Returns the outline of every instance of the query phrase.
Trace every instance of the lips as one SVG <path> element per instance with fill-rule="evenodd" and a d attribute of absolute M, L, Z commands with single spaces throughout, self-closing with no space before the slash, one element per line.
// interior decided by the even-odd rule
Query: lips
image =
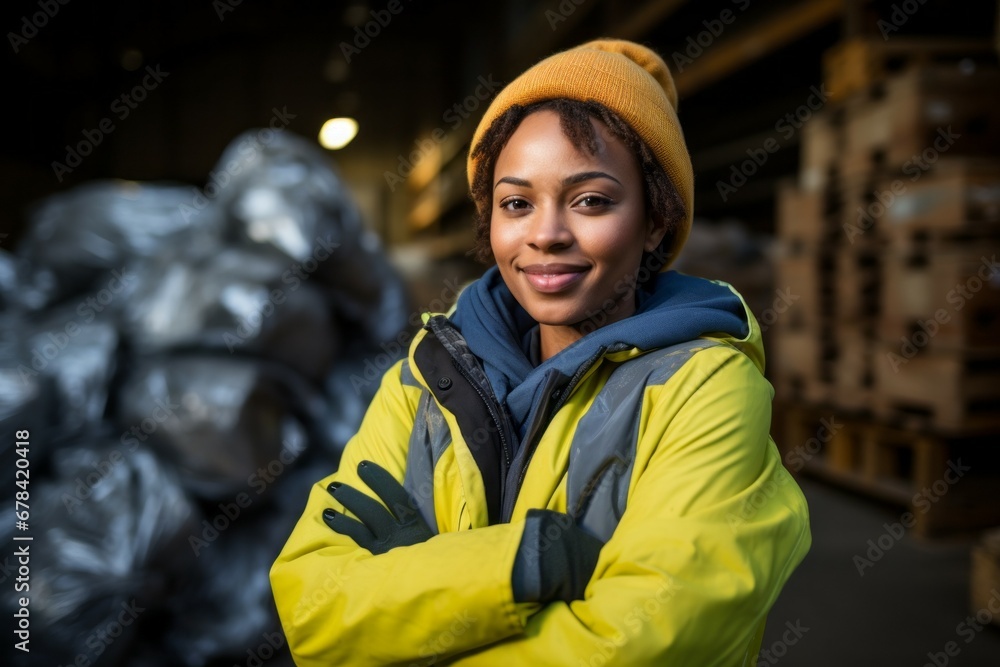
<path fill-rule="evenodd" d="M 555 293 L 566 289 L 580 280 L 588 270 L 587 266 L 564 264 L 537 264 L 523 267 L 522 271 L 528 281 L 537 291 L 545 293 Z"/>

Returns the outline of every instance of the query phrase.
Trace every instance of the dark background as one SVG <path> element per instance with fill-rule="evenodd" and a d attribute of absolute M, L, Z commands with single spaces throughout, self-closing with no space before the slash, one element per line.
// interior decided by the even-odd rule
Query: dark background
<path fill-rule="evenodd" d="M 461 263 L 467 276 L 479 269 L 462 262 L 471 237 L 471 209 L 465 190 L 464 157 L 485 101 L 454 127 L 446 113 L 474 92 L 482 79 L 506 82 L 547 54 L 596 37 L 627 37 L 654 47 L 674 69 L 681 96 L 679 113 L 696 171 L 696 227 L 727 223 L 767 241 L 775 230 L 775 186 L 799 173 L 801 132 L 784 139 L 774 125 L 806 102 L 823 80 L 823 54 L 846 36 L 880 36 L 878 23 L 906 4 L 919 8 L 889 38 L 954 37 L 997 40 L 998 2 L 811 1 L 552 0 L 487 3 L 401 1 L 402 9 L 348 61 L 343 50 L 389 1 L 352 2 L 206 1 L 99 2 L 40 0 L 59 10 L 32 34 L 24 25 L 42 10 L 38 1 L 6 3 L 0 13 L 3 30 L 4 133 L 0 146 L 0 242 L 0 250 L 13 249 L 29 223 L 33 205 L 46 196 L 100 179 L 129 179 L 206 186 L 223 150 L 244 130 L 266 126 L 278 109 L 293 117 L 286 129 L 313 141 L 325 119 L 343 114 L 358 118 L 361 132 L 347 148 L 327 155 L 348 182 L 370 225 L 410 280 L 417 304 L 441 293 L 440 277 L 461 275 L 446 263 Z M 803 479 L 813 512 L 814 548 L 773 609 L 764 648 L 780 643 L 785 623 L 801 622 L 811 629 L 799 646 L 789 646 L 781 664 L 917 665 L 956 637 L 954 629 L 967 610 L 968 540 L 902 540 L 876 569 L 859 579 L 850 559 L 900 511 Z M 771 135 L 782 146 L 747 184 L 723 202 L 717 182 Z M 446 130 L 439 155 L 419 158 L 420 176 L 393 188 L 387 179 L 437 127 Z M 989 627 L 951 665 L 1000 665 L 1000 633 Z M 53 168 L 107 117 L 115 126 L 70 173 L 59 177 Z M 169 74 L 123 119 L 116 114 L 115 100 L 141 82 L 149 67 Z M 727 9 L 736 17 L 687 67 L 678 58 Z M 11 35 L 21 33 L 28 43 L 11 45 Z M 764 281 L 763 295 L 773 300 L 773 285 Z"/>
<path fill-rule="evenodd" d="M 774 1 L 604 2 L 600 0 L 488 3 L 400 1 L 403 9 L 347 63 L 341 45 L 355 40 L 355 25 L 363 26 L 388 3 L 248 1 L 116 3 L 71 1 L 14 53 L 9 34 L 3 61 L 8 132 L 0 146 L 0 225 L 15 233 L 24 223 L 25 207 L 40 196 L 95 178 L 178 181 L 202 186 L 223 149 L 240 131 L 267 123 L 276 107 L 296 115 L 287 129 L 313 139 L 326 118 L 347 113 L 360 120 L 360 135 L 345 149 L 331 155 L 353 185 L 374 226 L 392 244 L 420 236 L 404 222 L 416 193 L 388 187 L 383 173 L 397 170 L 400 155 L 409 155 L 419 137 L 439 127 L 447 131 L 459 162 L 484 105 L 454 130 L 442 116 L 474 91 L 480 76 L 506 82 L 526 66 L 552 52 L 597 36 L 627 36 L 655 48 L 676 68 L 676 56 L 727 8 L 736 15 L 721 37 L 744 40 L 743 51 L 724 63 L 716 79 L 684 87 L 682 71 L 680 116 L 697 171 L 697 214 L 710 217 L 737 216 L 756 229 L 772 228 L 774 181 L 797 170 L 799 133 L 787 140 L 751 184 L 723 203 L 714 184 L 749 147 L 760 146 L 777 121 L 808 99 L 810 87 L 822 82 L 822 54 L 845 34 L 879 34 L 877 18 L 891 15 L 893 2 L 851 3 L 853 15 L 827 9 L 832 3 Z M 890 36 L 951 35 L 990 37 L 996 26 L 996 2 L 947 3 L 928 1 Z M 59 180 L 51 167 L 104 118 L 111 117 L 116 127 L 72 173 Z M 170 75 L 121 121 L 110 109 L 114 100 L 140 82 L 148 65 Z M 436 236 L 465 224 L 468 212 L 463 198 L 455 195 L 424 231 Z M 5 4 L 4 31 L 23 32 L 23 18 L 39 11 L 38 2 Z M 781 38 L 767 35 L 768 28 L 794 22 L 803 11 L 814 14 Z M 686 74 L 719 52 L 720 37 Z"/>

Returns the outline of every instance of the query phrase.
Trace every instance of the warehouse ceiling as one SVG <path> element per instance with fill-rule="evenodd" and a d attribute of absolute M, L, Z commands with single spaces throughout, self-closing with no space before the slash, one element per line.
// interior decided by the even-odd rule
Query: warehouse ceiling
<path fill-rule="evenodd" d="M 355 182 L 364 182 L 387 196 L 385 172 L 399 172 L 401 160 L 420 147 L 418 140 L 440 127 L 458 144 L 470 134 L 493 89 L 545 54 L 594 37 L 612 34 L 642 41 L 659 50 L 676 70 L 682 95 L 680 113 L 699 175 L 699 201 L 705 213 L 723 215 L 729 211 L 712 186 L 730 163 L 808 99 L 811 87 L 822 83 L 821 55 L 847 31 L 879 36 L 878 16 L 891 16 L 895 2 L 852 2 L 846 14 L 840 1 L 672 0 L 551 0 L 487 3 L 370 0 L 366 2 L 294 2 L 234 0 L 207 2 L 81 3 L 11 2 L 4 9 L 8 41 L 3 73 L 8 92 L 9 133 L 0 150 L 3 228 L 18 228 L 27 201 L 89 179 L 111 177 L 204 183 L 225 145 L 246 128 L 276 123 L 312 139 L 329 116 L 352 115 L 360 121 L 358 138 L 334 158 Z M 996 30 L 996 2 L 953 3 L 928 0 L 886 34 L 891 40 L 904 35 L 959 35 L 990 38 Z M 795 172 L 797 149 L 777 153 L 758 191 L 747 187 L 742 204 L 769 206 L 774 176 Z M 91 153 L 66 171 L 73 148 L 91 137 Z"/>

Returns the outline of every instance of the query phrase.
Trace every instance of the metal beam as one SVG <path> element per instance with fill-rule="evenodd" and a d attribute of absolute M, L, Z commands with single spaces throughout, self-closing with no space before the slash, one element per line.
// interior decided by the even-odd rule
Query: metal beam
<path fill-rule="evenodd" d="M 615 37 L 636 41 L 678 10 L 688 0 L 651 0 L 632 14 L 628 19 L 612 31 Z"/>
<path fill-rule="evenodd" d="M 504 64 L 512 73 L 517 74 L 544 57 L 556 51 L 560 44 L 575 36 L 575 29 L 600 3 L 593 0 L 586 1 L 579 4 L 572 2 L 556 2 L 549 0 L 540 0 L 530 15 L 529 20 L 525 22 L 525 26 L 508 45 Z"/>
<path fill-rule="evenodd" d="M 703 55 L 677 76 L 675 80 L 679 96 L 683 98 L 735 72 L 756 60 L 831 21 L 840 18 L 843 11 L 843 0 L 807 0 L 768 19 L 737 35 L 709 47 Z"/>

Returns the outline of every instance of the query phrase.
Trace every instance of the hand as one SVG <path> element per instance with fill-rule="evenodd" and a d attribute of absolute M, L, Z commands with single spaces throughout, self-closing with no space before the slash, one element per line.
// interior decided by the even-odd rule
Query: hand
<path fill-rule="evenodd" d="M 434 534 L 415 507 L 408 493 L 390 473 L 380 466 L 370 461 L 361 461 L 358 466 L 358 476 L 385 504 L 389 509 L 367 495 L 345 484 L 334 482 L 329 485 L 328 492 L 348 510 L 358 517 L 358 521 L 330 508 L 323 511 L 323 520 L 332 530 L 353 539 L 358 545 L 376 555 L 384 553 L 396 547 L 413 545 L 425 541 Z"/>
<path fill-rule="evenodd" d="M 584 598 L 584 592 L 596 567 L 603 542 L 575 524 L 573 518 L 567 514 L 550 510 L 533 509 L 528 511 L 524 532 L 516 556 L 511 579 L 515 602 L 541 602 L 546 603 L 557 600 L 568 602 Z"/>

